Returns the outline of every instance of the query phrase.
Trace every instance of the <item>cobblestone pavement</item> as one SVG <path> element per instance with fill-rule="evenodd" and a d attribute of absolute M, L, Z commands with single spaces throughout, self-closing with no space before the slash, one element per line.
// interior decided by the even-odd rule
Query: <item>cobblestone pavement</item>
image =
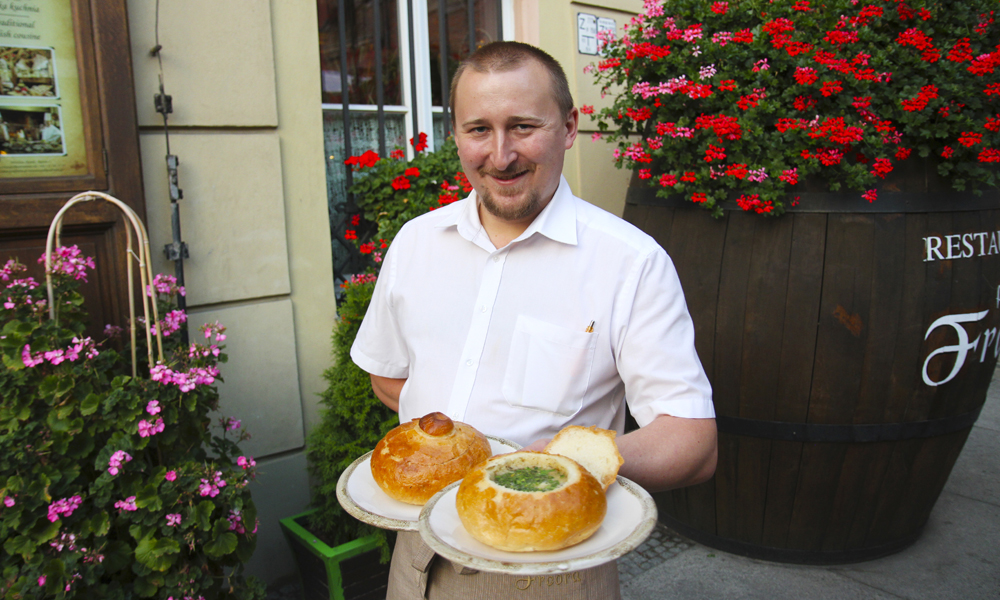
<path fill-rule="evenodd" d="M 618 563 L 620 579 L 623 583 L 637 576 L 693 547 L 693 543 L 681 537 L 662 524 L 657 524 L 651 534 L 638 548 L 622 557 Z M 268 591 L 267 600 L 302 600 L 302 590 L 298 582 L 293 582 Z"/>
<path fill-rule="evenodd" d="M 694 543 L 681 537 L 665 526 L 658 523 L 648 538 L 637 548 L 620 559 L 618 563 L 620 580 L 624 582 L 643 573 L 693 547 Z"/>

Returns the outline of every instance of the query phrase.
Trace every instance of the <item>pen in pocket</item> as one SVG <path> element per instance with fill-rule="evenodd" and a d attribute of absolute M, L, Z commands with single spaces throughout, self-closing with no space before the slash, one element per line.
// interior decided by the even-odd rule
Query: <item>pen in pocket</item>
<path fill-rule="evenodd" d="M 591 322 L 585 330 L 586 333 L 592 333 L 595 322 L 596 321 L 591 321 Z"/>

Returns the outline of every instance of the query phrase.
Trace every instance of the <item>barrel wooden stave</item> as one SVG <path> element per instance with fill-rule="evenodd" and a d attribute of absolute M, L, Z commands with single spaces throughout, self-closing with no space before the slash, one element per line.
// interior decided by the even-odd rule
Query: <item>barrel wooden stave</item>
<path fill-rule="evenodd" d="M 669 232 L 657 238 L 675 261 L 695 324 L 697 348 L 713 384 L 717 414 L 765 421 L 838 424 L 898 423 L 956 416 L 981 408 L 995 363 L 992 353 L 980 364 L 978 351 L 967 360 L 959 381 L 936 387 L 923 385 L 920 371 L 928 348 L 955 342 L 949 327 L 937 328 L 925 344 L 924 333 L 937 316 L 982 310 L 1000 279 L 999 260 L 923 261 L 923 236 L 997 229 L 998 212 L 883 214 L 791 213 L 775 221 L 731 211 L 719 222 L 696 210 L 627 205 L 625 217 L 645 229 L 654 222 L 669 223 Z M 839 562 L 899 548 L 920 533 L 968 434 L 969 428 L 931 438 L 859 443 L 782 441 L 721 432 L 717 476 L 706 484 L 657 496 L 657 503 L 668 519 L 716 539 L 732 540 L 744 548 L 778 549 L 781 559 L 808 562 Z M 950 371 L 951 363 L 944 358 L 932 361 L 931 376 L 938 380 Z M 997 327 L 997 317 L 992 310 L 982 327 Z"/>

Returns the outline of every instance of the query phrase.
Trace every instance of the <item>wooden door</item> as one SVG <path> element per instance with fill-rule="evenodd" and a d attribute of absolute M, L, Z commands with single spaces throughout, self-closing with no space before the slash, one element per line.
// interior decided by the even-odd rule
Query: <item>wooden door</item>
<path fill-rule="evenodd" d="M 145 217 L 126 7 L 126 0 L 58 0 L 42 2 L 20 2 L 21 12 L 0 33 L 0 264 L 13 256 L 28 265 L 36 279 L 43 280 L 45 271 L 36 261 L 44 251 L 46 234 L 51 220 L 68 199 L 81 191 L 96 190 L 111 194 L 132 207 L 141 217 Z M 126 242 L 124 220 L 112 205 L 97 201 L 78 204 L 64 218 L 63 245 L 77 244 L 87 255 L 94 256 L 98 267 L 83 290 L 92 318 L 89 334 L 95 335 L 107 324 L 123 325 L 128 307 L 124 251 Z M 42 129 L 56 125 L 56 135 L 43 134 Z"/>

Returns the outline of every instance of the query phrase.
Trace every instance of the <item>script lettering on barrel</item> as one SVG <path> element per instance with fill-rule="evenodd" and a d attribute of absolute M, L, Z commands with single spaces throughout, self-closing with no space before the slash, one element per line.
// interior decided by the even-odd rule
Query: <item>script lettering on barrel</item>
<path fill-rule="evenodd" d="M 925 334 L 925 340 L 929 338 L 931 332 L 939 327 L 948 326 L 952 327 L 958 337 L 958 343 L 938 348 L 929 354 L 925 360 L 922 370 L 922 375 L 924 383 L 930 386 L 938 386 L 952 380 L 958 373 L 964 365 L 970 350 L 976 350 L 981 339 L 985 338 L 980 355 L 980 362 L 984 362 L 991 342 L 994 346 L 994 357 L 1000 353 L 1000 341 L 998 337 L 996 328 L 992 328 L 977 336 L 974 340 L 970 341 L 968 333 L 963 324 L 981 321 L 988 314 L 989 310 L 979 312 L 948 315 L 939 318 L 932 323 Z M 928 368 L 931 361 L 937 355 L 955 353 L 955 361 L 949 374 L 939 381 L 933 381 L 928 372 Z"/>
<path fill-rule="evenodd" d="M 941 235 L 935 235 L 924 237 L 924 262 L 931 262 L 941 260 L 951 260 L 1000 255 L 1000 231 L 986 231 L 981 232 Z"/>

